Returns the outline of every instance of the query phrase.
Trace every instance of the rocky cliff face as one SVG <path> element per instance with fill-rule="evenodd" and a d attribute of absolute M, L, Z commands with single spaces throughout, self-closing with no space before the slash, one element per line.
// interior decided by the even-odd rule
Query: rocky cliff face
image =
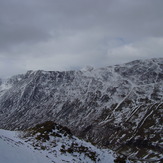
<path fill-rule="evenodd" d="M 160 158 L 160 154 L 162 149 L 163 103 L 163 58 L 144 60 L 138 60 L 121 65 L 96 69 L 88 69 L 80 71 L 55 72 L 53 71 L 30 71 L 23 75 L 15 76 L 4 82 L 0 82 L 0 127 L 7 129 L 24 129 L 45 121 L 51 120 L 68 127 L 74 134 L 101 146 L 111 148 L 123 154 L 130 153 L 133 157 Z"/>

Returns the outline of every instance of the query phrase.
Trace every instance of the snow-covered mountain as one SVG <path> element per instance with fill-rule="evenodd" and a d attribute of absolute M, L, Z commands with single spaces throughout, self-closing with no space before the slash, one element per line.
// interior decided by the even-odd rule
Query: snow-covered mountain
<path fill-rule="evenodd" d="M 69 128 L 73 134 L 98 145 L 104 147 L 111 148 L 116 151 L 131 158 L 157 159 L 161 159 L 163 146 L 162 142 L 163 120 L 163 58 L 158 59 L 138 60 L 120 65 L 110 66 L 97 69 L 90 68 L 79 71 L 66 71 L 62 72 L 50 71 L 28 71 L 26 74 L 15 76 L 5 81 L 0 81 L 0 127 L 6 129 L 25 129 L 48 120 L 54 121 Z"/>
<path fill-rule="evenodd" d="M 22 132 L 18 131 L 17 132 L 13 131 L 8 131 L 0 129 L 0 162 L 3 163 L 60 163 L 93 163 L 95 162 L 100 163 L 104 163 L 108 162 L 113 163 L 114 158 L 112 152 L 108 150 L 99 149 L 89 143 L 79 139 L 72 135 L 70 131 L 66 128 L 56 124 L 53 122 L 49 121 L 42 124 L 36 125 L 35 127 Z"/>

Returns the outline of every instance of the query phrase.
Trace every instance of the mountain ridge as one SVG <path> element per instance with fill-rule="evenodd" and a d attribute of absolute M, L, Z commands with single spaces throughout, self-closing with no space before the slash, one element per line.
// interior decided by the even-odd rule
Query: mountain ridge
<path fill-rule="evenodd" d="M 75 135 L 104 147 L 108 147 L 124 154 L 128 152 L 139 157 L 143 157 L 136 154 L 135 149 L 129 147 L 136 145 L 140 148 L 143 143 L 147 147 L 153 150 L 155 157 L 160 157 L 160 151 L 162 148 L 162 142 L 161 133 L 162 128 L 163 88 L 163 58 L 158 59 L 138 60 L 121 65 L 109 66 L 103 68 L 93 69 L 89 69 L 81 71 L 65 71 L 61 72 L 57 71 L 29 71 L 25 74 L 16 76 L 9 79 L 6 83 L 11 86 L 6 89 L 1 89 L 2 83 L 0 86 L 0 127 L 7 129 L 24 129 L 46 120 L 50 120 L 55 121 L 62 125 L 67 126 Z M 152 154 L 145 150 L 144 155 L 150 158 Z M 123 146 L 128 149 L 123 150 Z"/>

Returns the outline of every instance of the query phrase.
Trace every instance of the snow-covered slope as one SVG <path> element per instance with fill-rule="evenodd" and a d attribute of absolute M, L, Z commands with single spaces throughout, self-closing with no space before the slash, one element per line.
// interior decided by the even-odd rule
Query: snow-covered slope
<path fill-rule="evenodd" d="M 14 76 L 8 79 L 1 79 L 0 77 L 0 96 L 1 96 L 10 89 L 10 88 L 21 80 L 23 80 L 21 79 L 25 76 L 23 75 L 18 75 Z"/>
<path fill-rule="evenodd" d="M 101 146 L 111 148 L 124 155 L 141 158 L 161 158 L 162 144 L 162 133 L 163 119 L 162 115 L 163 107 L 163 58 L 158 59 L 142 60 L 138 60 L 125 64 L 96 69 L 91 68 L 79 71 L 68 71 L 64 72 L 48 71 L 30 71 L 23 75 L 14 78 L 14 80 L 9 79 L 12 86 L 11 88 L 5 90 L 0 97 L 0 127 L 8 129 L 24 129 L 44 121 L 51 120 L 67 127 L 76 135 Z"/>
<path fill-rule="evenodd" d="M 36 127 L 29 130 L 25 132 L 19 132 L 3 130 L 0 129 L 0 162 L 3 163 L 60 163 L 95 163 L 93 162 L 102 163 L 107 163 L 105 162 L 113 163 L 114 161 L 113 155 L 111 151 L 99 149 L 89 143 L 88 143 L 73 136 L 68 129 L 55 124 L 49 121 L 43 124 L 37 125 Z"/>
<path fill-rule="evenodd" d="M 9 131 L 3 130 L 0 129 L 0 162 L 3 163 L 51 163 L 51 160 L 48 158 L 43 154 L 38 151 L 34 150 L 34 148 L 17 137 L 17 133 L 13 131 Z"/>

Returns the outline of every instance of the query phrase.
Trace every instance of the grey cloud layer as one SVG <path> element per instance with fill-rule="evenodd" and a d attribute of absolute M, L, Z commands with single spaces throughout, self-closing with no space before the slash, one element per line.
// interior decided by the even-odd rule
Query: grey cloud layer
<path fill-rule="evenodd" d="M 163 45 L 163 12 L 162 8 L 163 4 L 162 0 L 95 0 L 21 0 L 0 0 L 0 65 L 0 77 L 6 74 L 11 75 L 15 73 L 26 71 L 28 69 L 33 69 L 62 70 L 69 69 L 73 67 L 81 67 L 89 64 L 95 66 L 101 66 L 128 61 L 132 59 L 154 57 L 161 57 L 163 50 L 161 45 Z M 8 70 L 7 66 L 10 62 L 12 66 L 12 72 Z"/>

